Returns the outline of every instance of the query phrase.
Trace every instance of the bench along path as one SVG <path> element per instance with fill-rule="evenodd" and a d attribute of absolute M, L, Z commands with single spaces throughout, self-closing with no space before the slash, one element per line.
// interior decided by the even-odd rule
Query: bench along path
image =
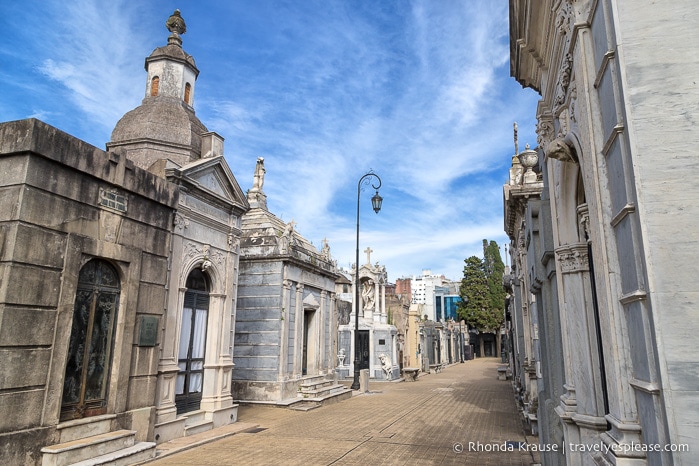
<path fill-rule="evenodd" d="M 448 464 L 471 465 L 531 465 L 539 462 L 539 454 L 525 451 L 492 451 L 492 445 L 514 445 L 520 442 L 538 443 L 538 438 L 526 436 L 515 405 L 511 382 L 498 380 L 499 359 L 485 358 L 448 366 L 438 374 L 422 374 L 416 383 L 379 382 L 372 380 L 369 385 L 370 392 L 330 405 L 306 412 L 267 406 L 252 405 L 239 407 L 239 422 L 252 424 L 260 427 L 157 459 L 147 464 L 159 466 L 251 464 L 260 465 L 365 465 L 369 464 L 424 465 Z M 491 451 L 484 451 L 485 444 Z"/>
<path fill-rule="evenodd" d="M 405 367 L 403 369 L 403 376 L 405 381 L 416 381 L 419 375 L 419 368 Z"/>

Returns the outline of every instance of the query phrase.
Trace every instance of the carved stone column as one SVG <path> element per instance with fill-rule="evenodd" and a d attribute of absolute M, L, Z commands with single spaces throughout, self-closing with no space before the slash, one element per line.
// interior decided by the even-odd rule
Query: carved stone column
<path fill-rule="evenodd" d="M 381 308 L 381 302 L 382 304 L 381 297 L 380 288 L 381 286 L 379 282 L 375 280 L 374 285 L 374 304 L 373 321 L 381 323 L 381 316 L 383 311 Z"/>
<path fill-rule="evenodd" d="M 291 311 L 290 307 L 291 297 L 291 281 L 287 279 L 283 279 L 282 284 L 282 306 L 280 320 L 281 334 L 279 355 L 280 359 L 279 366 L 279 381 L 287 380 L 289 375 L 288 354 L 289 349 L 288 348 L 289 334 L 292 330 L 290 327 L 290 319 Z"/>
<path fill-rule="evenodd" d="M 316 359 L 316 374 L 324 374 L 331 369 L 334 357 L 334 355 L 326 345 L 326 336 L 327 332 L 326 321 L 326 317 L 328 314 L 328 293 L 325 289 L 320 292 L 320 305 L 316 322 L 318 322 L 318 356 Z"/>
<path fill-rule="evenodd" d="M 596 349 L 592 291 L 589 270 L 587 243 L 579 243 L 559 247 L 555 252 L 558 269 L 560 270 L 562 303 L 561 312 L 564 351 L 566 355 L 566 391 L 557 410 L 565 424 L 567 442 L 595 443 L 600 441 L 600 433 L 607 429 L 603 411 L 600 371 Z"/>
<path fill-rule="evenodd" d="M 380 287 L 381 291 L 380 290 L 381 300 L 381 323 L 386 325 L 387 321 L 386 297 L 386 289 L 385 291 L 386 286 L 385 282 L 382 282 Z"/>
<path fill-rule="evenodd" d="M 209 296 L 209 312 L 207 330 L 204 372 L 204 385 L 202 394 L 201 409 L 211 413 L 214 418 L 214 424 L 221 425 L 230 422 L 225 413 L 219 415 L 219 411 L 231 408 L 233 404 L 231 389 L 231 373 L 233 362 L 228 352 L 228 343 L 226 338 L 229 334 L 230 317 L 225 308 L 227 294 L 213 293 Z"/>
<path fill-rule="evenodd" d="M 293 357 L 294 363 L 294 368 L 293 373 L 294 377 L 298 377 L 302 374 L 303 342 L 304 308 L 303 310 L 303 295 L 304 285 L 296 283 L 295 310 L 295 324 L 294 353 Z"/>
<path fill-rule="evenodd" d="M 170 298 L 170 304 L 164 317 L 166 321 L 162 347 L 162 351 L 158 369 L 158 378 L 156 400 L 156 424 L 168 423 L 175 420 L 177 416 L 175 400 L 175 381 L 179 371 L 177 350 L 181 328 L 181 315 L 186 287 L 178 288 L 178 293 L 173 293 L 175 299 Z M 167 440 L 184 435 L 184 424 L 175 432 L 164 434 L 163 438 Z"/>

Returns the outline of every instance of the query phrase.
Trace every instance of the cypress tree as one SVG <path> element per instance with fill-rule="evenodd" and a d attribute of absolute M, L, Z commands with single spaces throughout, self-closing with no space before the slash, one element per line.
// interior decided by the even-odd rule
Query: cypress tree
<path fill-rule="evenodd" d="M 460 295 L 462 300 L 457 311 L 459 317 L 465 321 L 468 325 L 486 333 L 496 333 L 502 324 L 503 319 L 505 294 L 502 284 L 502 279 L 504 272 L 504 264 L 500 255 L 499 248 L 495 241 L 483 240 L 484 258 L 480 259 L 476 256 L 471 256 L 465 260 L 464 275 L 460 285 Z"/>

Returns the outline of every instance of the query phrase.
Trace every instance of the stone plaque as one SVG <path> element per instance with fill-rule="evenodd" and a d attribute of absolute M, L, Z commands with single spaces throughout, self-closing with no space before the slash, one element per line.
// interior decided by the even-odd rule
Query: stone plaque
<path fill-rule="evenodd" d="M 140 321 L 140 328 L 138 346 L 156 346 L 158 331 L 158 324 L 159 320 L 158 317 L 152 316 L 141 316 Z"/>

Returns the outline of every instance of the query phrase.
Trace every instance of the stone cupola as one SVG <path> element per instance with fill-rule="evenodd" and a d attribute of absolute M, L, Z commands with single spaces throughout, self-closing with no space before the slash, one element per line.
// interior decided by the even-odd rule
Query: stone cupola
<path fill-rule="evenodd" d="M 193 106 L 195 83 L 199 73 L 194 58 L 182 49 L 182 40 L 180 36 L 186 32 L 185 24 L 178 10 L 166 21 L 166 26 L 171 33 L 167 45 L 155 49 L 145 60 L 145 69 L 147 73 L 146 91 L 145 96 L 140 106 L 128 112 L 120 119 L 112 133 L 111 140 L 107 145 L 108 150 L 122 149 L 126 151 L 127 157 L 140 167 L 162 175 L 166 166 L 171 163 L 181 167 L 202 157 L 202 136 L 209 132 L 196 116 Z"/>

